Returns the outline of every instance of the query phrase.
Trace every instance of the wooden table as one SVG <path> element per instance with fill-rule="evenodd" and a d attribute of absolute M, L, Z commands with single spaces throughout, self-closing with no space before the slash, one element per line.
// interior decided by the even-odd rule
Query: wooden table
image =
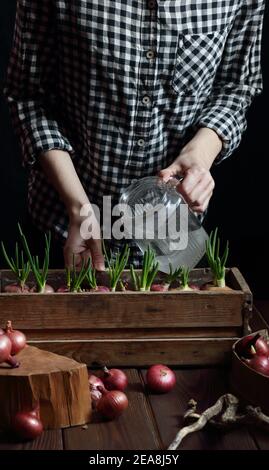
<path fill-rule="evenodd" d="M 128 409 L 118 421 L 103 423 L 96 415 L 87 430 L 80 427 L 63 430 L 47 431 L 38 439 L 30 443 L 10 443 L 4 435 L 0 435 L 0 450 L 153 450 L 166 449 L 183 423 L 183 416 L 186 410 L 189 399 L 194 398 L 198 403 L 198 410 L 201 411 L 211 405 L 223 394 L 229 390 L 228 380 L 229 369 L 221 368 L 188 368 L 176 370 L 177 385 L 174 391 L 169 394 L 161 396 L 148 394 L 144 386 L 145 370 L 131 369 L 127 370 L 130 384 L 128 394 L 130 404 Z M 224 432 L 209 427 L 207 429 L 189 436 L 183 441 L 180 449 L 199 450 L 269 450 L 269 433 L 253 427 L 242 427 Z M 269 310 L 269 304 L 258 305 L 260 310 L 264 309 L 264 317 L 257 312 L 253 327 L 257 329 L 268 327 L 266 315 Z"/>

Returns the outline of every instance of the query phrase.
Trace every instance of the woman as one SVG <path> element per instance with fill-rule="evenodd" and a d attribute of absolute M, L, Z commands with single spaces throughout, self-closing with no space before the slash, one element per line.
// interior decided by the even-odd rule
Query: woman
<path fill-rule="evenodd" d="M 239 144 L 246 125 L 246 112 L 253 99 L 262 89 L 260 55 L 264 0 L 224 0 L 220 2 L 209 0 L 131 0 L 79 0 L 75 2 L 54 0 L 18 0 L 14 42 L 5 92 L 11 109 L 14 123 L 20 138 L 24 164 L 29 170 L 29 211 L 35 225 L 41 230 L 51 229 L 54 235 L 65 241 L 64 249 L 65 263 L 69 265 L 75 252 L 77 263 L 91 255 L 96 269 L 103 269 L 104 263 L 99 236 L 84 240 L 79 229 L 86 217 L 81 215 L 81 207 L 94 203 L 101 207 L 103 196 L 111 195 L 113 203 L 117 202 L 122 191 L 133 179 L 158 174 L 165 180 L 176 174 L 184 177 L 180 190 L 195 212 L 205 212 L 215 187 L 209 168 L 228 157 Z M 139 262 L 139 252 L 133 249 L 133 261 Z M 97 236 L 100 230 L 96 221 Z"/>

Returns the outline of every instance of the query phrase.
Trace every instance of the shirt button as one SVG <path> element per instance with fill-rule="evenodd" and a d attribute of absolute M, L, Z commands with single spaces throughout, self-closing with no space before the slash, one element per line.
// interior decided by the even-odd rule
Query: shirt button
<path fill-rule="evenodd" d="M 155 55 L 154 52 L 155 51 L 150 50 L 148 51 L 147 51 L 146 55 L 147 59 L 153 59 Z"/>
<path fill-rule="evenodd" d="M 140 139 L 137 141 L 137 145 L 140 147 L 144 147 L 145 143 L 144 139 Z"/>
<path fill-rule="evenodd" d="M 143 97 L 142 102 L 143 104 L 148 105 L 150 102 L 151 101 L 149 95 L 148 97 L 147 95 Z"/>
<path fill-rule="evenodd" d="M 153 9 L 155 6 L 155 0 L 149 0 L 148 5 L 150 9 Z"/>

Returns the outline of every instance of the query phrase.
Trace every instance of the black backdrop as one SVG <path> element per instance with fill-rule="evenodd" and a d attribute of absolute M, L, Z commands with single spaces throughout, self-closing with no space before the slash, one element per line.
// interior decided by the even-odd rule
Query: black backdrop
<path fill-rule="evenodd" d="M 268 215 L 269 211 L 269 203 L 268 190 L 269 186 L 268 161 L 269 156 L 267 146 L 269 133 L 268 124 L 268 110 L 266 105 L 268 101 L 269 68 L 268 63 L 268 18 L 268 1 L 265 19 L 263 43 L 263 60 L 264 94 L 255 101 L 248 115 L 248 129 L 239 148 L 234 155 L 213 170 L 216 183 L 216 189 L 211 203 L 206 225 L 208 230 L 216 226 L 220 228 L 223 237 L 230 240 L 231 248 L 230 265 L 235 265 L 240 268 L 248 281 L 257 298 L 269 298 L 268 284 L 269 276 L 269 233 Z M 0 222 L 0 236 L 10 248 L 14 245 L 16 235 L 16 225 L 18 220 L 23 220 L 26 213 L 26 176 L 20 164 L 20 154 L 18 144 L 12 129 L 5 101 L 0 93 L 0 204 L 1 209 Z M 1 0 L 0 13 L 0 88 L 4 79 L 12 38 L 16 4 L 16 0 Z"/>

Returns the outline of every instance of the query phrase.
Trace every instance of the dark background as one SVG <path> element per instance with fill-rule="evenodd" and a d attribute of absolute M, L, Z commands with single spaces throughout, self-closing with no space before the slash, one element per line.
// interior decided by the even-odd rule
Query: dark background
<path fill-rule="evenodd" d="M 240 268 L 257 298 L 269 298 L 268 284 L 269 280 L 269 228 L 268 220 L 269 206 L 268 190 L 269 186 L 268 161 L 269 156 L 267 146 L 269 132 L 268 123 L 268 110 L 266 105 L 268 101 L 269 70 L 268 63 L 268 2 L 265 18 L 263 44 L 263 63 L 264 91 L 263 95 L 256 99 L 248 115 L 248 129 L 239 148 L 232 157 L 213 169 L 213 173 L 216 183 L 216 189 L 211 203 L 206 225 L 207 230 L 218 226 L 224 239 L 230 239 L 231 252 L 229 264 Z M 6 242 L 8 248 L 13 247 L 17 234 L 16 224 L 18 220 L 24 220 L 26 213 L 26 176 L 20 164 L 20 150 L 12 129 L 5 101 L 0 92 L 0 205 L 1 209 L 0 224 L 0 238 Z M 4 79 L 12 38 L 16 4 L 16 0 L 1 0 L 0 15 L 0 90 Z"/>

